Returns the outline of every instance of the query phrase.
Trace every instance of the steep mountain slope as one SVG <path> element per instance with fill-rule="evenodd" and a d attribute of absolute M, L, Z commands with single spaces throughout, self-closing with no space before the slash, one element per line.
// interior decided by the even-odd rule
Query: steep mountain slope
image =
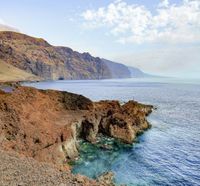
<path fill-rule="evenodd" d="M 131 73 L 128 67 L 122 64 L 111 61 L 104 59 L 102 59 L 104 62 L 108 67 L 111 73 L 113 79 L 114 78 L 129 78 L 131 77 Z"/>
<path fill-rule="evenodd" d="M 29 75 L 23 75 L 20 79 L 24 76 L 24 80 L 27 80 L 27 77 L 31 74 L 47 80 L 72 79 L 103 79 L 120 78 L 143 77 L 149 77 L 149 75 L 144 73 L 139 69 L 133 67 L 129 67 L 125 65 L 97 57 L 93 57 L 88 53 L 81 53 L 74 51 L 70 48 L 66 47 L 61 47 L 53 46 L 43 39 L 31 37 L 20 33 L 8 31 L 0 31 L 0 60 L 4 61 L 7 65 L 9 64 L 11 69 L 12 66 L 22 70 L 19 74 L 23 71 L 27 72 Z"/>
<path fill-rule="evenodd" d="M 133 78 L 143 78 L 147 77 L 145 78 L 150 77 L 159 77 L 157 76 L 153 76 L 155 75 L 148 74 L 144 72 L 138 68 L 132 67 L 133 66 L 128 66 L 129 71 L 130 71 L 132 79 Z"/>
<path fill-rule="evenodd" d="M 16 81 L 33 80 L 40 80 L 40 78 L 35 76 L 32 74 L 28 73 L 13 66 L 9 64 L 3 63 L 5 62 L 0 61 L 0 82 L 11 81 Z"/>
<path fill-rule="evenodd" d="M 69 48 L 65 47 L 56 47 L 51 45 L 44 40 L 39 38 L 34 38 L 23 34 L 12 32 L 0 32 L 0 58 L 5 62 L 29 73 L 36 75 L 45 79 L 54 79 L 52 80 L 61 79 L 99 79 L 112 78 L 110 71 L 103 61 L 100 58 L 91 56 L 89 53 L 79 53 Z"/>
<path fill-rule="evenodd" d="M 113 79 L 114 78 L 138 78 L 151 77 L 155 77 L 155 76 L 145 73 L 141 70 L 138 68 L 130 66 L 127 66 L 123 64 L 119 63 L 104 59 L 102 59 L 103 61 L 108 67 L 111 73 Z"/>
<path fill-rule="evenodd" d="M 128 68 L 131 74 L 131 77 L 146 77 L 147 74 L 146 74 L 139 69 L 134 67 L 129 66 Z"/>

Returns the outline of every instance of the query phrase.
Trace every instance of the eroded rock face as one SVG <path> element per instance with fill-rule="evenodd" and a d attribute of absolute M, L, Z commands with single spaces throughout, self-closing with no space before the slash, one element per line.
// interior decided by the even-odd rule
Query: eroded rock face
<path fill-rule="evenodd" d="M 93 57 L 88 53 L 80 53 L 73 50 L 67 47 L 59 47 L 53 46 L 43 39 L 31 37 L 24 34 L 17 33 L 13 32 L 0 32 L 0 59 L 9 64 L 15 67 L 44 79 L 50 80 L 75 79 L 103 79 L 112 78 L 112 75 L 108 67 L 103 60 L 97 57 Z"/>
<path fill-rule="evenodd" d="M 88 119 L 83 123 L 83 130 L 88 131 L 84 133 L 85 135 L 85 139 L 91 142 L 95 142 L 98 133 L 102 133 L 109 136 L 119 139 L 126 143 L 133 143 L 137 135 L 141 132 L 151 127 L 146 118 L 152 111 L 153 106 L 149 105 L 145 105 L 134 101 L 130 101 L 125 104 L 121 106 L 118 101 L 102 101 L 100 102 L 94 103 L 93 113 L 92 111 L 86 118 Z"/>
<path fill-rule="evenodd" d="M 151 112 L 153 107 L 151 106 L 140 104 L 134 101 L 130 101 L 123 105 L 122 105 L 117 101 L 106 101 L 94 102 L 80 95 L 64 92 L 49 90 L 38 90 L 34 88 L 24 87 L 19 86 L 14 88 L 12 92 L 8 93 L 0 90 L 0 146 L 5 150 L 12 150 L 26 156 L 35 158 L 37 160 L 47 162 L 51 162 L 57 165 L 63 165 L 70 159 L 75 159 L 78 155 L 78 138 L 84 138 L 90 142 L 95 143 L 99 133 L 120 139 L 127 143 L 132 143 L 138 133 L 148 128 L 149 124 L 146 119 L 146 116 Z"/>
<path fill-rule="evenodd" d="M 76 135 L 76 131 L 74 128 L 77 119 L 81 118 L 84 112 L 93 107 L 93 103 L 88 99 L 82 96 L 65 92 L 53 91 L 45 91 L 24 87 L 18 87 L 11 93 L 0 92 L 0 129 L 1 147 L 6 150 L 13 150 L 21 154 L 32 157 L 38 160 L 56 163 L 60 164 L 69 159 L 75 158 L 78 155 Z"/>

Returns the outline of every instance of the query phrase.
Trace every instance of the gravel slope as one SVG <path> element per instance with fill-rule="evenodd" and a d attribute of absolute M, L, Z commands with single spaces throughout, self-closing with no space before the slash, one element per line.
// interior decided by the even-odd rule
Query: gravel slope
<path fill-rule="evenodd" d="M 90 180 L 84 176 L 78 175 L 75 176 L 68 172 L 64 172 L 57 169 L 53 165 L 45 163 L 40 163 L 35 160 L 31 158 L 20 157 L 16 154 L 0 150 L 0 186 L 78 186 L 105 185 L 105 184 L 97 182 L 93 180 Z"/>

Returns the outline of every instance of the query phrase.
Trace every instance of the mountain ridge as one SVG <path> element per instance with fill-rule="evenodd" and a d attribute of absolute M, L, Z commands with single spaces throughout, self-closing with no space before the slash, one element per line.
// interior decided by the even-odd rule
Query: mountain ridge
<path fill-rule="evenodd" d="M 75 80 L 82 79 L 100 79 L 123 78 L 128 78 L 133 77 L 129 68 L 125 65 L 108 60 L 93 56 L 87 52 L 82 53 L 75 51 L 69 47 L 59 46 L 54 46 L 50 44 L 45 40 L 41 38 L 37 38 L 29 36 L 25 34 L 15 32 L 7 31 L 0 31 L 0 59 L 6 63 L 17 68 L 26 72 L 34 75 L 45 80 L 58 80 L 71 79 Z"/>

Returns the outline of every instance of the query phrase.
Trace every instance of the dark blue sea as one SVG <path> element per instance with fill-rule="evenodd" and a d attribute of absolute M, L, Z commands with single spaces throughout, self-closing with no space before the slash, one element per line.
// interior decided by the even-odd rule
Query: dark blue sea
<path fill-rule="evenodd" d="M 27 85 L 43 89 L 50 89 L 63 90 L 81 94 L 88 97 L 93 100 L 112 99 L 119 100 L 123 102 L 133 99 L 148 104 L 152 104 L 158 108 L 148 118 L 153 127 L 141 135 L 133 145 L 126 147 L 116 145 L 114 150 L 105 150 L 86 143 L 82 143 L 80 159 L 75 163 L 73 172 L 83 174 L 88 176 L 94 178 L 106 171 L 113 171 L 115 174 L 115 180 L 118 184 L 122 183 L 132 186 L 156 186 L 160 185 L 165 186 L 200 186 L 200 81 L 191 81 L 164 78 L 162 79 L 134 79 L 114 80 L 68 81 L 59 81 L 32 83 Z"/>

